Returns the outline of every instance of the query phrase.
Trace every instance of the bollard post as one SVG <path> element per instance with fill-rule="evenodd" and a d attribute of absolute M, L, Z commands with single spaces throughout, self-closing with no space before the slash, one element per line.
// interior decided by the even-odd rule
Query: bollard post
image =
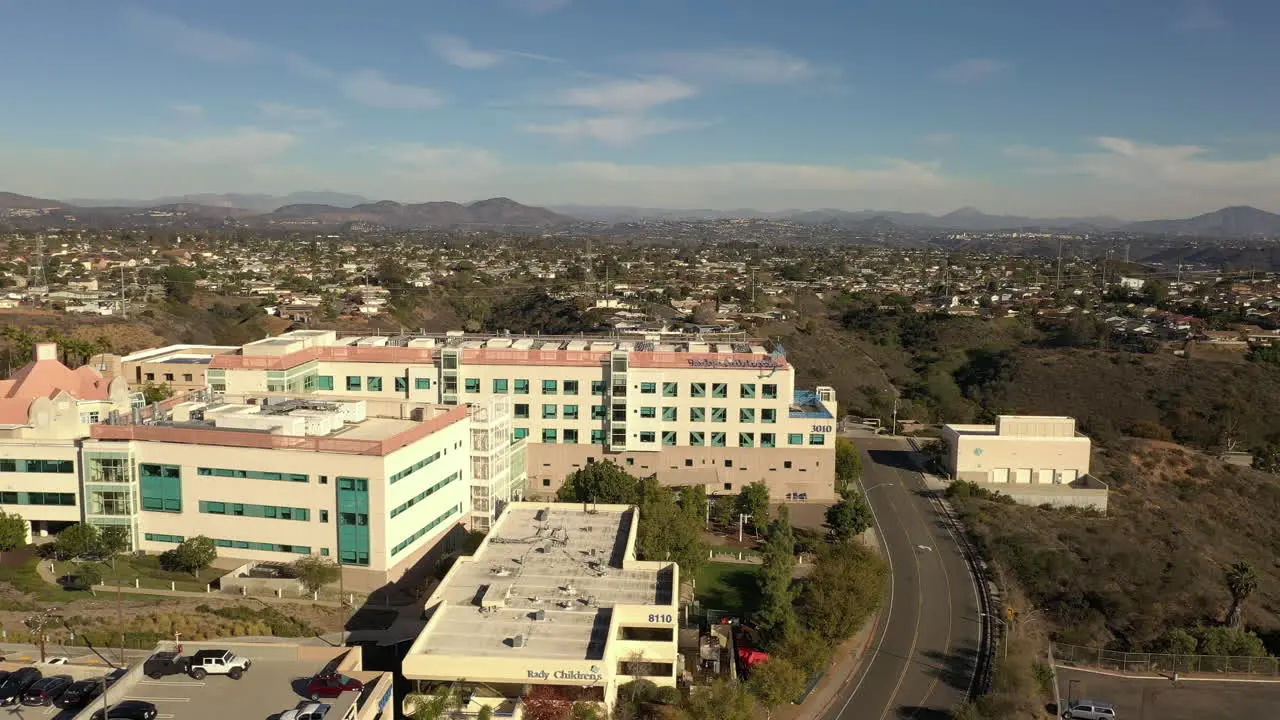
<path fill-rule="evenodd" d="M 171 587 L 170 588 L 171 591 L 176 591 L 176 582 L 171 580 L 170 583 Z"/>
<path fill-rule="evenodd" d="M 135 589 L 139 589 L 140 587 L 140 579 L 136 577 L 134 581 Z"/>

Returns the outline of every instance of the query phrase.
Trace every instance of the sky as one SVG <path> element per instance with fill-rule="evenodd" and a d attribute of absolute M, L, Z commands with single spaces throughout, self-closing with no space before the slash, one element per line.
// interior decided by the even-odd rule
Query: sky
<path fill-rule="evenodd" d="M 383 0 L 370 3 L 330 0 L 115 2 L 108 0 L 0 0 L 0 189 L 39 197 L 140 199 L 203 192 L 270 193 L 328 189 L 405 202 L 509 197 L 523 203 L 689 208 L 832 208 L 945 212 L 969 205 L 993 213 L 1141 218 L 1185 217 L 1240 203 L 1280 212 L 1280 2 L 1269 0 Z"/>

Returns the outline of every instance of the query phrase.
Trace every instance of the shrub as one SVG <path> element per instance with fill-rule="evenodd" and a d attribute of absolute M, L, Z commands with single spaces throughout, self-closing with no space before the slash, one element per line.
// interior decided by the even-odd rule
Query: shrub
<path fill-rule="evenodd" d="M 1128 429 L 1128 434 L 1135 437 L 1167 442 L 1173 440 L 1172 434 L 1168 429 L 1156 422 L 1145 420 L 1141 420 L 1130 425 Z"/>

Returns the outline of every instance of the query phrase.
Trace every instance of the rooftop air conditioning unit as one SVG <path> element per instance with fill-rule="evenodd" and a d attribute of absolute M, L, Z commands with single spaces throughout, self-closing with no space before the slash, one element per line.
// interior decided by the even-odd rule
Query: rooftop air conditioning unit
<path fill-rule="evenodd" d="M 516 648 L 522 648 L 526 646 L 526 641 L 523 635 L 516 635 L 511 638 L 511 647 Z"/>

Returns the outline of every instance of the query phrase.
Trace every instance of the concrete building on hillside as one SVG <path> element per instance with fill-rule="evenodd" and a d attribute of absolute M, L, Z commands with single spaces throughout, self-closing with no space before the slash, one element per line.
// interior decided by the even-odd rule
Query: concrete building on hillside
<path fill-rule="evenodd" d="M 132 390 L 138 391 L 147 385 L 166 385 L 176 394 L 200 391 L 207 387 L 207 370 L 214 356 L 237 351 L 235 346 L 172 345 L 167 347 L 144 350 L 123 356 L 108 354 L 95 355 L 90 361 L 91 365 L 109 379 L 119 376 L 124 378 Z"/>
<path fill-rule="evenodd" d="M 425 694 L 438 684 L 449 683 L 462 693 L 464 714 L 474 716 L 487 704 L 495 717 L 522 717 L 522 698 L 543 685 L 567 700 L 601 703 L 611 710 L 620 685 L 639 679 L 674 688 L 681 669 L 677 644 L 679 568 L 672 562 L 637 561 L 635 545 L 640 512 L 634 506 L 614 505 L 585 506 L 574 504 L 524 502 L 508 506 L 473 556 L 458 559 L 427 602 L 428 622 L 402 661 L 402 675 Z"/>
<path fill-rule="evenodd" d="M 1105 484 L 1090 476 L 1091 440 L 1075 430 L 1075 419 L 1067 417 L 1032 416 L 999 416 L 994 425 L 944 425 L 941 437 L 948 447 L 947 471 L 952 479 L 967 481 L 1002 492 L 1025 504 L 1077 505 L 1090 506 L 1105 511 L 1107 491 Z"/>
<path fill-rule="evenodd" d="M 370 403 L 407 402 L 480 405 L 498 396 L 511 403 L 513 437 L 527 439 L 529 493 L 551 495 L 569 473 L 594 461 L 612 460 L 641 476 L 655 474 L 666 484 L 706 484 L 709 491 L 734 493 L 754 481 L 765 481 L 778 501 L 831 500 L 834 496 L 834 452 L 837 410 L 835 391 L 827 386 L 808 390 L 795 387 L 795 371 L 780 348 L 772 352 L 756 342 L 535 336 L 414 335 L 339 338 L 334 331 L 303 330 L 247 344 L 237 352 L 213 355 L 207 374 L 212 392 L 233 395 L 255 392 L 366 400 Z"/>
<path fill-rule="evenodd" d="M 123 379 L 107 380 L 89 365 L 72 370 L 59 361 L 57 346 L 52 343 L 39 343 L 34 348 L 35 360 L 0 382 L 0 509 L 23 516 L 35 536 L 52 533 L 81 520 L 79 469 L 79 442 L 90 434 L 90 426 L 109 416 L 112 412 L 129 413 L 131 408 L 130 394 Z"/>

